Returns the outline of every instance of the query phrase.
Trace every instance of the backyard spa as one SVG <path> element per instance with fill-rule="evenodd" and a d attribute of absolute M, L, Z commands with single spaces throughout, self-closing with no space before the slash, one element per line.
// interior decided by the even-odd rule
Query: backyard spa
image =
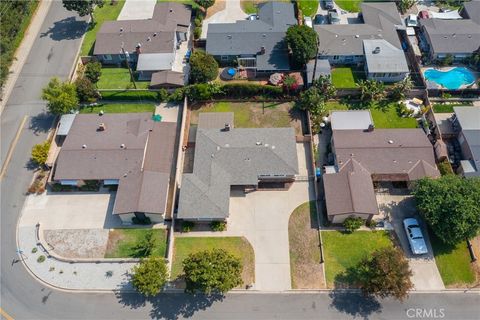
<path fill-rule="evenodd" d="M 446 89 L 453 90 L 469 88 L 474 88 L 478 87 L 476 83 L 477 77 L 471 69 L 464 67 L 446 67 L 444 68 L 427 68 L 423 69 L 423 73 L 425 80 L 427 84 L 427 88 L 432 89 Z"/>

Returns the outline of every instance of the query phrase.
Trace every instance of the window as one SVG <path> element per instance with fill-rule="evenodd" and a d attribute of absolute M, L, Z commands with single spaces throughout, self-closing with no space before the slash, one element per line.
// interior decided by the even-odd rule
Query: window
<path fill-rule="evenodd" d="M 339 58 L 338 54 L 337 56 L 336 54 L 334 57 L 333 55 L 333 60 L 338 60 Z"/>
<path fill-rule="evenodd" d="M 107 54 L 103 55 L 103 60 L 107 60 L 108 61 L 112 60 L 112 56 L 110 54 Z"/>
<path fill-rule="evenodd" d="M 228 61 L 229 60 L 229 56 L 225 55 L 222 55 L 221 57 L 221 61 Z"/>

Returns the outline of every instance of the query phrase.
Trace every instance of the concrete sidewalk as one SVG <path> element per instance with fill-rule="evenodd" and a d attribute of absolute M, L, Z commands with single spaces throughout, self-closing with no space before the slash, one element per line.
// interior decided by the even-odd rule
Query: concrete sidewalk
<path fill-rule="evenodd" d="M 37 9 L 32 18 L 29 26 L 25 32 L 22 41 L 16 51 L 14 57 L 12 64 L 9 70 L 9 75 L 2 89 L 0 104 L 0 114 L 1 114 L 8 100 L 17 80 L 39 32 L 52 3 L 52 0 L 41 0 Z"/>

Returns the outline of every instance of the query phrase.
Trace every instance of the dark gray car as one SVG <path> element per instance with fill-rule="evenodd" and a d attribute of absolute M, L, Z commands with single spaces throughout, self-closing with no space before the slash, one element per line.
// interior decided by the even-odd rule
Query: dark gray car
<path fill-rule="evenodd" d="M 324 4 L 324 9 L 329 10 L 334 9 L 334 1 L 332 0 L 323 0 Z"/>

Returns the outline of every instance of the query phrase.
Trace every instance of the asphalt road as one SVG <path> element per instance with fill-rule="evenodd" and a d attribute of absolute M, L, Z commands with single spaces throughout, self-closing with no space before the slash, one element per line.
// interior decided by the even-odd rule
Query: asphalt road
<path fill-rule="evenodd" d="M 356 318 L 387 319 L 437 318 L 450 319 L 478 319 L 480 312 L 480 295 L 471 293 L 413 294 L 404 304 L 391 300 L 371 300 L 352 293 L 338 294 L 329 293 L 313 294 L 230 294 L 222 299 L 180 294 L 163 295 L 147 301 L 135 294 L 91 293 L 69 293 L 52 289 L 40 283 L 27 272 L 21 263 L 17 262 L 15 234 L 16 226 L 25 198 L 25 191 L 32 177 L 32 172 L 28 164 L 29 153 L 33 144 L 43 141 L 53 118 L 45 115 L 44 104 L 40 99 L 41 88 L 47 83 L 51 76 L 68 77 L 86 23 L 63 9 L 60 1 L 56 1 L 52 6 L 42 27 L 41 34 L 34 45 L 1 118 L 2 164 L 8 148 L 24 115 L 30 116 L 31 120 L 22 132 L 6 174 L 1 183 L 1 297 L 1 308 L 15 319 L 134 319 L 157 318 L 175 319 L 179 318 L 212 319 L 348 319 Z M 31 248 L 20 248 L 27 251 Z"/>

